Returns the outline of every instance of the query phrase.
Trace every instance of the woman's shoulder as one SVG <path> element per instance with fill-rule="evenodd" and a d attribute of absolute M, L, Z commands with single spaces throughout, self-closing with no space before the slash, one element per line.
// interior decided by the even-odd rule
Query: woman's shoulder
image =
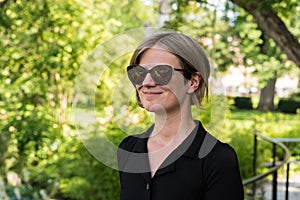
<path fill-rule="evenodd" d="M 146 141 L 150 134 L 153 129 L 153 125 L 152 125 L 144 132 L 139 134 L 131 135 L 128 136 L 123 139 L 119 145 L 119 148 L 129 151 L 130 151 L 136 146 L 137 142 L 139 142 L 138 146 L 143 146 L 144 142 L 146 142 Z"/>
<path fill-rule="evenodd" d="M 123 139 L 119 145 L 119 149 L 120 148 L 124 150 L 131 151 L 133 149 L 137 142 L 142 140 L 146 138 L 146 133 L 140 133 L 142 134 L 130 135 L 128 136 Z"/>
<path fill-rule="evenodd" d="M 223 153 L 228 154 L 235 153 L 235 150 L 234 149 L 230 144 L 222 142 L 223 141 L 218 140 L 215 147 L 215 151 L 219 153 Z"/>
<path fill-rule="evenodd" d="M 137 142 L 138 138 L 132 135 L 130 135 L 126 137 L 121 141 L 120 145 L 119 143 L 119 148 L 126 150 L 128 150 L 132 148 L 135 144 Z"/>
<path fill-rule="evenodd" d="M 207 190 L 206 195 L 208 199 L 218 199 L 222 196 L 222 199 L 230 199 L 234 200 L 239 199 L 243 199 L 244 194 L 243 189 L 242 181 L 240 173 L 237 155 L 233 147 L 227 143 L 222 142 L 218 140 L 217 141 L 211 151 L 203 160 L 203 167 L 202 172 L 206 186 Z"/>
<path fill-rule="evenodd" d="M 207 156 L 206 160 L 213 163 L 213 165 L 226 167 L 228 165 L 236 165 L 238 160 L 237 154 L 233 147 L 230 144 L 222 142 L 219 140 L 218 139 L 215 145 L 211 151 Z"/>

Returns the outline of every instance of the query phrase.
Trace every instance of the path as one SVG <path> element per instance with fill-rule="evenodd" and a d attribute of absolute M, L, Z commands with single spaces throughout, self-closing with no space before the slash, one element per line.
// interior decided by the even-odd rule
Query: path
<path fill-rule="evenodd" d="M 289 200 L 300 200 L 300 175 L 299 173 L 297 174 L 291 175 L 289 179 Z M 286 186 L 285 187 L 286 182 L 285 177 L 281 177 L 283 178 L 278 178 L 277 195 L 277 199 L 280 200 L 285 200 L 285 196 Z M 270 181 L 264 184 L 265 197 L 264 200 L 272 200 L 272 181 Z"/>

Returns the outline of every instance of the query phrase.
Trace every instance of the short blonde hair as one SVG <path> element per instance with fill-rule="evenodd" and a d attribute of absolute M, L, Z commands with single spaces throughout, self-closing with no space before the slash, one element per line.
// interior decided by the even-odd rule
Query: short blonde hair
<path fill-rule="evenodd" d="M 158 46 L 168 51 L 173 54 L 178 58 L 183 69 L 183 73 L 185 78 L 189 80 L 191 79 L 193 73 L 198 72 L 200 73 L 201 77 L 200 83 L 198 88 L 195 92 L 196 98 L 192 98 L 192 103 L 200 107 L 204 96 L 208 97 L 208 80 L 210 73 L 210 66 L 208 58 L 206 54 L 199 44 L 195 40 L 188 36 L 180 33 L 167 31 L 169 32 L 163 32 L 157 33 L 145 39 L 137 48 L 134 52 L 130 60 L 130 64 L 139 64 L 142 54 L 148 49 L 154 46 Z M 137 92 L 136 91 L 138 104 L 143 107 Z"/>

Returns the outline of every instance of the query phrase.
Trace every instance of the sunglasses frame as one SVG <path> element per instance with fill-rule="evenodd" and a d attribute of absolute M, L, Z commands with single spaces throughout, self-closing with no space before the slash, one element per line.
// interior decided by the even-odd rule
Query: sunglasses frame
<path fill-rule="evenodd" d="M 158 85 L 167 85 L 171 79 L 174 71 L 184 71 L 184 69 L 182 69 L 174 68 L 173 66 L 165 64 L 160 64 L 156 65 L 150 69 L 149 70 L 142 66 L 138 64 L 132 64 L 127 67 L 127 73 L 128 77 L 134 86 L 135 85 L 142 85 L 142 84 L 146 77 L 149 72 L 153 81 Z M 163 66 L 166 67 L 167 67 L 173 70 L 171 72 L 170 78 L 166 79 L 164 79 L 164 82 L 158 80 L 153 72 L 156 69 Z M 142 81 L 137 83 L 136 80 L 134 80 L 130 74 L 130 70 L 131 70 L 136 67 L 140 67 L 144 69 L 146 73 L 145 74 L 144 79 L 143 77 Z M 154 76 L 152 75 L 153 73 L 154 75 Z"/>

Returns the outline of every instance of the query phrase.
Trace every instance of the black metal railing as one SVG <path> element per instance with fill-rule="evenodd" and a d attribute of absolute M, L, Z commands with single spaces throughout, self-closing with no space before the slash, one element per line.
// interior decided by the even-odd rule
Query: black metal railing
<path fill-rule="evenodd" d="M 286 170 L 286 179 L 285 188 L 286 186 L 285 195 L 285 200 L 288 200 L 289 198 L 289 178 L 290 164 L 293 163 L 297 163 L 297 161 L 293 161 L 289 160 L 286 165 L 287 165 Z M 300 138 L 273 138 L 272 137 L 273 141 L 281 143 L 300 143 Z M 276 152 L 276 149 L 275 150 Z"/>
<path fill-rule="evenodd" d="M 253 177 L 250 178 L 243 181 L 243 185 L 246 186 L 252 184 L 252 194 L 251 196 L 255 197 L 256 193 L 256 183 L 270 175 L 273 175 L 272 184 L 272 200 L 277 200 L 277 176 L 278 170 L 282 167 L 287 164 L 287 171 L 286 190 L 285 199 L 288 200 L 288 194 L 289 180 L 288 182 L 289 164 L 290 154 L 289 149 L 281 142 L 286 142 L 287 138 L 270 138 L 260 134 L 256 131 L 254 131 L 254 135 L 253 156 Z M 258 141 L 258 137 L 259 137 L 265 141 L 270 142 L 272 145 L 272 156 L 273 161 L 271 164 L 270 169 L 266 172 L 258 175 L 257 172 L 257 157 Z M 283 151 L 283 158 L 280 162 L 276 161 L 276 156 L 277 147 L 280 147 Z M 293 139 L 298 142 L 298 139 L 300 143 L 300 138 L 290 138 L 288 139 Z"/>

